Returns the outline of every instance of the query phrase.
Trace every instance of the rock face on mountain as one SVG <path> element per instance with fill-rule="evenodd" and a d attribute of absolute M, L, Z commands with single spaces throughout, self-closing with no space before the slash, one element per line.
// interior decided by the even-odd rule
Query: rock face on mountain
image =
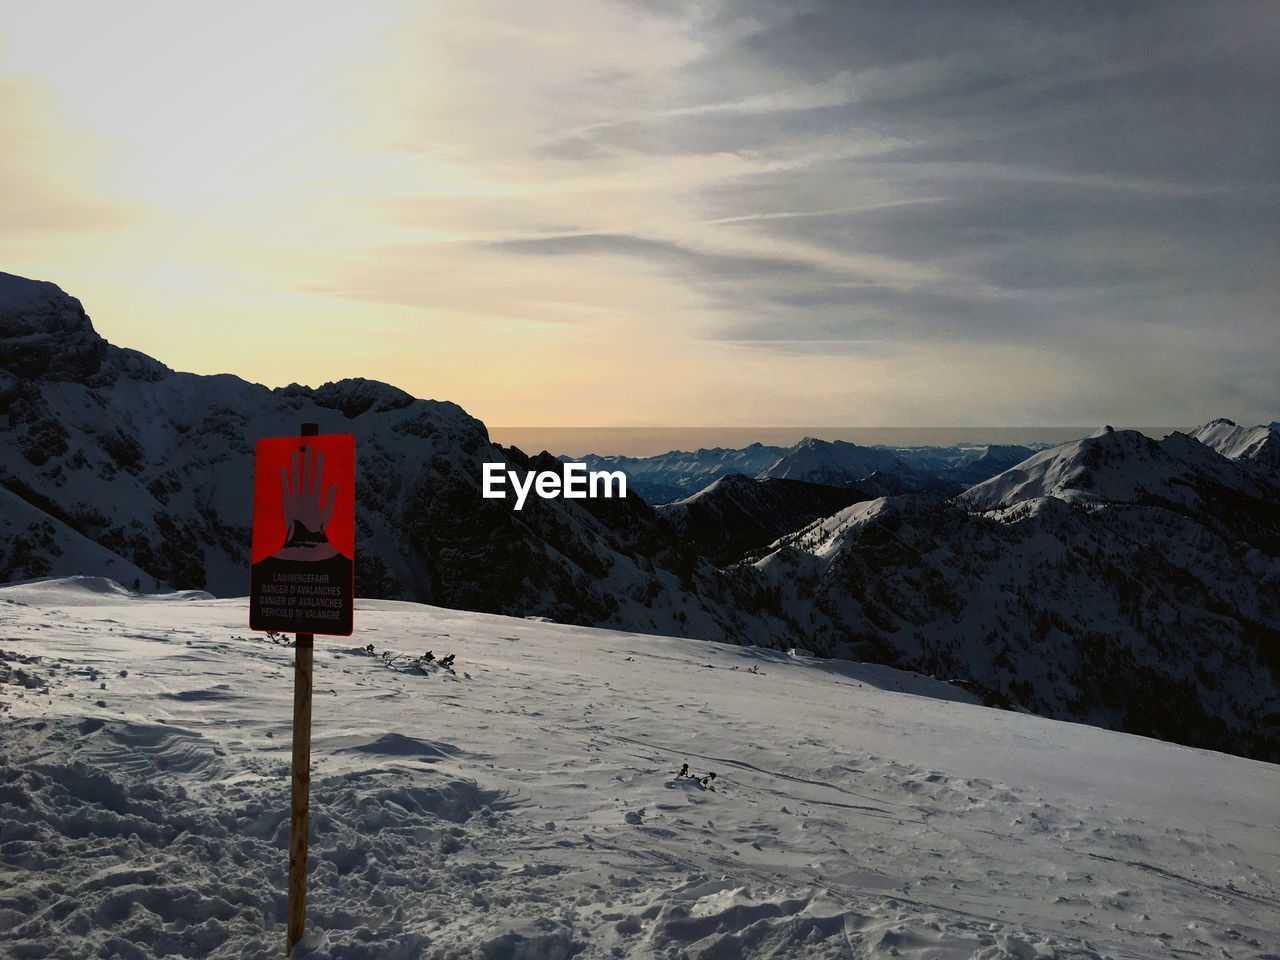
<path fill-rule="evenodd" d="M 683 503 L 656 510 L 637 496 L 599 501 L 530 500 L 523 511 L 480 496 L 481 463 L 500 461 L 516 471 L 562 469 L 559 460 L 493 445 L 483 424 L 452 403 L 417 399 L 389 385 L 365 380 L 272 389 L 231 376 L 194 376 L 102 341 L 77 301 L 50 285 L 0 274 L 0 581 L 73 574 L 103 575 L 147 591 L 167 585 L 235 597 L 247 589 L 252 454 L 256 437 L 294 434 L 302 421 L 357 436 L 357 590 L 361 596 L 419 599 L 451 607 L 782 648 L 799 645 L 827 654 L 878 661 L 964 683 L 990 702 L 1273 760 L 1280 756 L 1280 490 L 1255 452 L 1267 449 L 1216 423 L 1199 432 L 1209 444 L 1180 433 L 1161 440 L 1115 430 L 1042 451 L 956 496 L 908 494 L 922 474 L 891 451 L 815 442 L 773 457 L 783 477 L 728 478 Z M 685 477 L 769 452 L 717 451 L 675 470 Z M 841 465 L 839 492 L 792 479 L 807 462 L 814 470 Z M 750 563 L 721 566 L 744 543 L 761 548 Z M 849 478 L 862 470 L 872 489 Z"/>
<path fill-rule="evenodd" d="M 691 497 L 656 507 L 656 512 L 702 554 L 720 564 L 733 563 L 747 553 L 769 545 L 784 535 L 867 497 L 861 490 L 845 487 L 831 487 L 785 479 L 756 479 L 732 473 L 717 480 Z"/>

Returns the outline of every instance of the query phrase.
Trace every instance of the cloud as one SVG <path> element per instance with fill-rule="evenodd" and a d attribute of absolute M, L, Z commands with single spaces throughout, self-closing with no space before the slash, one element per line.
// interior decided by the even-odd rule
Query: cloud
<path fill-rule="evenodd" d="M 786 278 L 806 276 L 816 280 L 833 279 L 832 272 L 799 259 L 742 255 L 726 252 L 701 251 L 674 242 L 624 234 L 573 233 L 569 234 L 503 240 L 488 244 L 489 248 L 512 253 L 545 256 L 622 256 L 648 261 L 669 269 L 692 281 L 707 279 L 739 282 L 767 277 Z"/>
<path fill-rule="evenodd" d="M 28 206 L 6 220 L 3 238 L 39 276 L 100 278 L 74 290 L 90 304 L 128 282 L 139 329 L 165 330 L 175 312 L 234 308 L 238 323 L 288 339 L 318 311 L 333 330 L 375 329 L 399 350 L 362 368 L 433 396 L 448 388 L 483 417 L 506 422 L 630 419 L 637 403 L 675 422 L 792 420 L 934 422 L 955 417 L 958 388 L 972 414 L 1008 424 L 1054 411 L 1057 422 L 1195 420 L 1218 414 L 1271 419 L 1280 361 L 1274 306 L 1280 299 L 1280 20 L 1272 3 L 1211 4 L 882 0 L 716 0 L 692 5 L 658 0 L 565 0 L 551 19 L 541 7 L 482 0 L 453 8 L 378 1 L 302 19 L 306 42 L 281 45 L 271 31 L 243 32 L 242 16 L 154 5 L 169 34 L 213 37 L 193 70 L 185 46 L 155 47 L 117 23 L 105 48 L 86 29 L 68 39 L 78 57 L 47 56 L 55 15 L 33 5 L 28 36 L 15 27 L 0 67 L 0 101 L 18 103 L 1 84 L 20 85 L 29 108 L 5 128 L 0 183 Z M 688 381 L 660 399 L 638 399 L 678 357 Z M 201 364 L 215 363 L 217 345 L 194 333 L 174 339 Z M 172 274 L 166 299 L 153 294 L 162 262 Z M 131 65 L 103 87 L 106 59 Z M 271 20 L 285 33 L 296 11 L 280 8 Z M 74 245 L 46 242 L 48 233 L 77 235 Z M 177 78 L 173 91 L 152 83 L 164 71 Z M 93 237 L 115 224 L 110 251 Z M 309 338 L 319 367 L 327 341 Z"/>

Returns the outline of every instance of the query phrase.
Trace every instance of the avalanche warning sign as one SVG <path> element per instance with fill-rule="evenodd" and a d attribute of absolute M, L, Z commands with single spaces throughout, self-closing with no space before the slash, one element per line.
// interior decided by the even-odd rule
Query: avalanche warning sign
<path fill-rule="evenodd" d="M 250 628 L 256 630 L 345 636 L 352 634 L 354 595 L 354 437 L 348 433 L 260 439 L 256 445 L 250 598 Z"/>

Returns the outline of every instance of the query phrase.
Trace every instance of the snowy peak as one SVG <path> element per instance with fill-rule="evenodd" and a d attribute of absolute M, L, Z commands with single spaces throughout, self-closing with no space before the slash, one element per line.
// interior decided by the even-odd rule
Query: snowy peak
<path fill-rule="evenodd" d="M 705 487 L 690 496 L 661 506 L 670 507 L 681 505 L 687 505 L 726 494 L 731 495 L 746 490 L 749 484 L 754 483 L 753 479 L 741 474 L 728 474 L 713 481 Z"/>
<path fill-rule="evenodd" d="M 1256 492 L 1256 486 L 1233 470 L 1222 457 L 1183 434 L 1174 433 L 1161 442 L 1134 430 L 1110 430 L 1041 451 L 1002 473 L 967 490 L 959 499 L 970 507 L 982 510 L 1003 508 L 1025 500 L 1053 497 L 1070 502 L 1135 502 L 1152 497 L 1187 504 L 1195 497 L 1194 480 L 1206 478 L 1228 485 L 1243 485 Z"/>
<path fill-rule="evenodd" d="M 955 498 L 964 509 L 983 512 L 1006 511 L 1018 504 L 1049 498 L 1092 509 L 1118 509 L 1130 507 L 1171 512 L 1190 519 L 1231 542 L 1241 542 L 1273 554 L 1280 548 L 1280 485 L 1274 476 L 1258 469 L 1249 461 L 1232 461 L 1186 434 L 1175 432 L 1159 441 L 1132 430 L 1106 432 L 1046 450 Z"/>
<path fill-rule="evenodd" d="M 844 441 L 826 441 L 807 436 L 790 449 L 758 475 L 762 478 L 783 478 L 833 486 L 849 486 L 877 472 L 892 474 L 900 478 L 913 475 L 913 470 L 906 462 L 890 451 L 862 446 Z"/>
<path fill-rule="evenodd" d="M 1252 461 L 1274 469 L 1280 468 L 1280 432 L 1274 424 L 1249 427 L 1240 426 L 1227 418 L 1212 420 L 1191 433 L 1196 440 L 1232 460 Z"/>
<path fill-rule="evenodd" d="M 863 528 L 871 522 L 897 510 L 897 498 L 880 497 L 874 499 L 858 501 L 835 513 L 791 534 L 777 542 L 781 552 L 798 551 L 825 560 L 835 557 L 851 540 L 856 540 Z M 767 569 L 769 565 L 768 557 L 760 565 Z"/>

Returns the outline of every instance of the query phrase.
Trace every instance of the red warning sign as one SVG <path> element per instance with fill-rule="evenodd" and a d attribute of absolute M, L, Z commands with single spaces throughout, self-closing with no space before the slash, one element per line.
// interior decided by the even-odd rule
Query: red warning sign
<path fill-rule="evenodd" d="M 255 630 L 349 636 L 352 632 L 354 599 L 354 437 L 348 433 L 260 439 L 256 447 L 250 600 L 250 628 Z"/>

